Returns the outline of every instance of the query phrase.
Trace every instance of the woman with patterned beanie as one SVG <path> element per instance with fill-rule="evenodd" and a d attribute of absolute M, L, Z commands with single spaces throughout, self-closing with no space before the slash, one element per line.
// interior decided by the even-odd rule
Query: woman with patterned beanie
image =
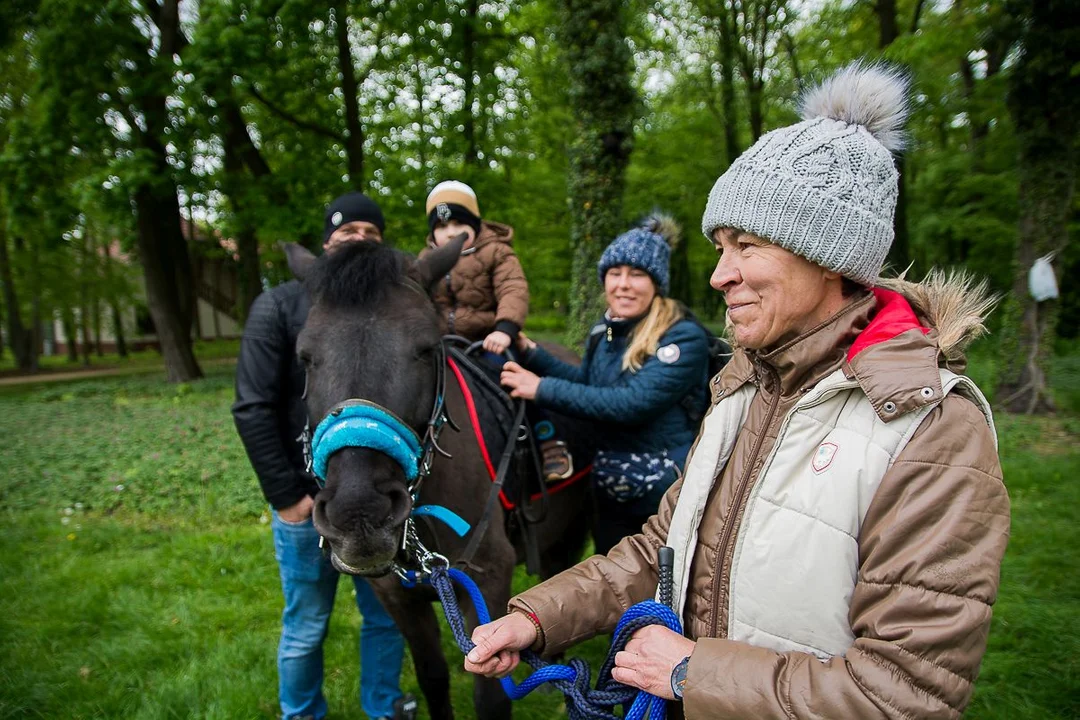
<path fill-rule="evenodd" d="M 707 403 L 708 341 L 703 327 L 686 317 L 684 307 L 668 296 L 670 244 L 678 239 L 679 227 L 669 218 L 657 216 L 619 236 L 606 248 L 598 264 L 598 276 L 604 287 L 607 310 L 603 319 L 591 331 L 582 363 L 575 367 L 562 362 L 524 336 L 518 342 L 524 361 L 505 365 L 501 381 L 517 397 L 535 400 L 538 407 L 594 421 L 599 431 L 592 476 L 597 506 L 593 534 L 597 552 L 605 552 L 625 537 L 639 532 L 647 519 L 656 512 L 663 494 L 678 478 Z"/>

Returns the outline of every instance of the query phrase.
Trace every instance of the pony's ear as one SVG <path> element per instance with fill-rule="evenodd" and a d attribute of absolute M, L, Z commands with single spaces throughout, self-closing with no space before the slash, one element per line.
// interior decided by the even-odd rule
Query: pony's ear
<path fill-rule="evenodd" d="M 434 250 L 418 260 L 416 266 L 421 278 L 422 285 L 429 290 L 438 280 L 446 275 L 455 265 L 460 255 L 464 244 L 468 237 L 468 233 L 462 232 L 449 240 L 447 244 Z"/>
<path fill-rule="evenodd" d="M 282 244 L 287 257 L 287 264 L 294 277 L 302 281 L 306 278 L 308 272 L 311 266 L 316 259 L 316 256 L 299 244 L 292 242 Z"/>

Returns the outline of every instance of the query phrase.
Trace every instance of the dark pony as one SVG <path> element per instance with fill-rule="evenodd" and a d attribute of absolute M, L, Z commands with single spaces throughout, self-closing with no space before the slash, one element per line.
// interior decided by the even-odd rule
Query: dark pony
<path fill-rule="evenodd" d="M 290 269 L 308 286 L 311 310 L 296 349 L 307 369 L 306 401 L 312 427 L 339 403 L 354 398 L 383 407 L 423 438 L 435 403 L 442 354 L 442 322 L 427 291 L 454 266 L 462 246 L 455 241 L 418 259 L 374 242 L 355 242 L 317 259 L 295 244 L 287 247 Z M 367 576 L 409 643 L 417 677 L 433 718 L 453 718 L 449 692 L 449 669 L 440 647 L 438 622 L 431 602 L 437 598 L 429 587 L 405 588 L 391 570 L 400 560 L 404 528 L 414 505 L 402 466 L 384 453 L 365 447 L 343 447 L 326 460 L 325 486 L 316 497 L 313 518 L 337 570 Z M 467 414 L 465 397 L 452 378 L 445 383 L 445 407 L 461 430 L 444 429 L 437 443 L 452 459 L 436 455 L 431 471 L 420 486 L 418 503 L 445 507 L 476 528 L 491 492 L 491 480 Z M 586 483 L 581 482 L 550 496 L 545 520 L 534 528 L 545 576 L 570 566 L 579 557 L 586 535 L 588 504 Z M 493 613 L 502 613 L 508 602 L 514 565 L 522 555 L 521 541 L 509 530 L 502 506 L 494 502 L 491 520 L 466 569 L 479 585 Z M 471 536 L 460 537 L 440 521 L 417 519 L 416 530 L 423 544 L 447 557 L 451 564 L 460 559 Z M 497 681 L 477 677 L 473 690 L 477 718 L 509 718 L 511 705 Z M 476 613 L 466 602 L 470 623 L 475 627 Z"/>

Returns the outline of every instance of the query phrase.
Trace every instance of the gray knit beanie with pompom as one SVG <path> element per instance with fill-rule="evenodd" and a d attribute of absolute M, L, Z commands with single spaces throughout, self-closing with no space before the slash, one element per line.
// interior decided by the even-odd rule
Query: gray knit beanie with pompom
<path fill-rule="evenodd" d="M 887 66 L 852 63 L 802 96 L 802 122 L 767 133 L 737 159 L 714 184 L 703 216 L 702 229 L 708 239 L 718 227 L 732 227 L 755 234 L 811 261 L 869 287 L 876 282 L 894 237 L 893 220 L 898 194 L 898 175 L 891 155 L 904 145 L 903 125 L 908 113 L 908 78 L 903 72 Z"/>

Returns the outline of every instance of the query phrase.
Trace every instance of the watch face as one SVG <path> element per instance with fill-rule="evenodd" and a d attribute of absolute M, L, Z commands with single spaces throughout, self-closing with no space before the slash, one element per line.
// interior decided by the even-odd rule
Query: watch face
<path fill-rule="evenodd" d="M 674 669 L 671 676 L 671 688 L 676 699 L 680 700 L 683 698 L 684 688 L 686 682 L 687 676 L 689 657 L 685 657 Z"/>

